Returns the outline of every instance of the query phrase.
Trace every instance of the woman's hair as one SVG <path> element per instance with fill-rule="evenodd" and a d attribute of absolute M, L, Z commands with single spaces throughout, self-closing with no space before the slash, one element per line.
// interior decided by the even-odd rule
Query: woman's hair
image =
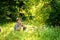
<path fill-rule="evenodd" d="M 22 19 L 20 18 L 16 18 L 16 21 L 21 20 L 22 22 Z"/>

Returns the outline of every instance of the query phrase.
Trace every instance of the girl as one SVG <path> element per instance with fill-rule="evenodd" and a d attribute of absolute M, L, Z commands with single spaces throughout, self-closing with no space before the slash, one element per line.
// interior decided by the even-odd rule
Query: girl
<path fill-rule="evenodd" d="M 15 28 L 13 29 L 18 31 L 22 28 L 20 27 L 23 27 L 23 31 L 24 29 L 25 31 L 26 27 L 22 25 L 22 19 L 20 18 L 15 19 L 17 20 L 17 22 L 14 27 Z"/>

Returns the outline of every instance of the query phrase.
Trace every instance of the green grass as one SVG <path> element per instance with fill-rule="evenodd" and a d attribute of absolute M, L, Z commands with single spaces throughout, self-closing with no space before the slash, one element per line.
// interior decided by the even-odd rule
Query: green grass
<path fill-rule="evenodd" d="M 26 24 L 27 28 L 24 32 L 22 29 L 19 31 L 14 31 L 13 27 L 14 29 L 14 24 L 16 23 L 13 22 L 11 23 L 7 23 L 3 25 L 0 25 L 0 26 L 2 29 L 2 31 L 0 33 L 0 40 L 60 40 L 60 31 L 59 27 L 54 27 L 56 28 L 51 27 L 53 28 L 47 27 L 40 27 L 42 26 L 39 27 L 32 25 L 27 24 L 27 26 Z"/>
<path fill-rule="evenodd" d="M 50 27 L 46 28 L 40 30 L 38 36 L 39 34 L 39 40 L 60 40 L 60 35 L 59 37 L 60 33 L 60 29 L 58 27 L 56 28 L 57 27 L 53 28 L 48 28 Z"/>

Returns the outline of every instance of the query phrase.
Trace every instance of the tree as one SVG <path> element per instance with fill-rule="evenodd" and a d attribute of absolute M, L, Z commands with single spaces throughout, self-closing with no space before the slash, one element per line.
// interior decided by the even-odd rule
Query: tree
<path fill-rule="evenodd" d="M 0 0 L 0 20 L 6 19 L 5 20 L 11 19 L 12 21 L 16 19 L 17 16 L 18 18 L 18 16 L 20 13 L 19 14 L 20 8 L 24 9 L 22 8 L 24 4 L 23 1 L 19 0 Z"/>
<path fill-rule="evenodd" d="M 47 23 L 50 25 L 56 26 L 60 26 L 60 15 L 59 17 L 60 13 L 60 5 L 59 7 L 60 3 L 59 0 L 55 1 L 57 0 L 53 0 L 50 2 L 51 8 L 52 9 L 50 13 L 49 19 L 47 19 Z"/>

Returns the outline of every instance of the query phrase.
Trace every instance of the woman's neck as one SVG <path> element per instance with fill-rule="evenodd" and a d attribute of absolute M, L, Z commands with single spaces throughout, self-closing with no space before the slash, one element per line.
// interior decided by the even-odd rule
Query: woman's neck
<path fill-rule="evenodd" d="M 22 23 L 18 23 L 18 25 L 22 25 Z"/>

